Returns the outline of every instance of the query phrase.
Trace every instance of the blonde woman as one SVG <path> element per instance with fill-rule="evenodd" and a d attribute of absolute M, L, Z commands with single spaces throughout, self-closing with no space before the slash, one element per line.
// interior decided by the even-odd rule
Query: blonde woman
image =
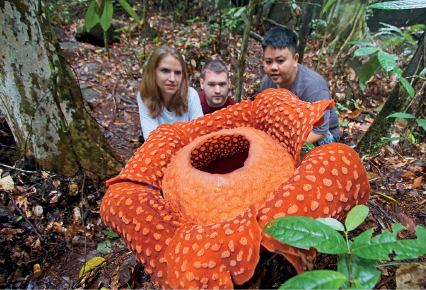
<path fill-rule="evenodd" d="M 146 67 L 144 70 L 138 93 L 138 102 L 141 125 L 144 139 L 147 139 L 151 131 L 155 130 L 160 124 L 172 124 L 176 122 L 185 122 L 203 116 L 200 100 L 196 91 L 189 84 L 186 64 L 183 58 L 179 52 L 173 48 L 168 46 L 161 46 L 155 50 L 149 59 Z"/>

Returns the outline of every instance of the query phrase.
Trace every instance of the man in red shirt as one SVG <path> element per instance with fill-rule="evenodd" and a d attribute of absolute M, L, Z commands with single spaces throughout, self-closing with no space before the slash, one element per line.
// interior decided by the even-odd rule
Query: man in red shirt
<path fill-rule="evenodd" d="M 203 66 L 201 75 L 200 84 L 203 91 L 198 92 L 200 99 L 204 115 L 209 114 L 226 107 L 237 103 L 235 100 L 228 96 L 229 89 L 231 83 L 229 77 L 229 70 L 226 64 L 219 60 L 209 60 Z"/>

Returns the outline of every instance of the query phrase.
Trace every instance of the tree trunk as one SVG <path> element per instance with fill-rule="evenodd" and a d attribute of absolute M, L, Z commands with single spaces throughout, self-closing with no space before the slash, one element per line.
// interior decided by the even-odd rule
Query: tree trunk
<path fill-rule="evenodd" d="M 379 148 L 372 148 L 372 145 L 381 141 L 381 137 L 385 137 L 389 135 L 391 127 L 395 120 L 395 118 L 385 118 L 394 113 L 401 112 L 409 99 L 409 95 L 403 86 L 402 87 L 399 81 L 392 90 L 381 110 L 370 127 L 357 144 L 356 151 L 364 153 L 375 151 Z M 417 50 L 404 71 L 402 75 L 404 77 L 411 77 L 419 73 L 424 69 L 425 65 L 426 46 L 425 45 L 425 31 L 419 41 Z M 416 81 L 413 84 L 414 87 Z"/>
<path fill-rule="evenodd" d="M 299 45 L 297 49 L 298 50 L 299 58 L 298 62 L 301 63 L 303 62 L 304 53 L 307 41 L 308 35 L 309 37 L 310 25 L 312 19 L 314 7 L 315 4 L 319 3 L 319 0 L 317 0 L 309 1 L 305 0 L 302 7 L 303 7 L 302 14 L 303 12 L 301 27 L 299 31 L 299 35 L 298 37 L 299 41 Z"/>
<path fill-rule="evenodd" d="M 94 177 L 107 178 L 118 173 L 121 168 L 117 157 L 104 136 L 97 123 L 86 109 L 79 85 L 63 56 L 62 52 L 43 9 L 41 0 L 0 0 L 0 67 L 0 108 L 4 114 L 22 153 L 29 153 L 35 156 L 42 167 L 46 170 L 67 176 L 85 172 Z"/>
<path fill-rule="evenodd" d="M 242 96 L 242 88 L 244 79 L 245 63 L 246 56 L 251 25 L 255 9 L 258 4 L 261 3 L 260 0 L 250 0 L 248 7 L 248 13 L 247 17 L 249 23 L 246 23 L 243 35 L 241 50 L 241 52 L 238 64 L 237 77 L 237 83 L 235 91 L 235 99 L 239 102 L 241 102 Z"/>

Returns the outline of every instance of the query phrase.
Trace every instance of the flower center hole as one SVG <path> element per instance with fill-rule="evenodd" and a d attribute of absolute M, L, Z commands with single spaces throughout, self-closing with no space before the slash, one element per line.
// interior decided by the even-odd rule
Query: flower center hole
<path fill-rule="evenodd" d="M 225 174 L 233 172 L 235 170 L 243 167 L 245 161 L 248 157 L 250 147 L 250 143 L 243 135 L 237 134 L 231 135 L 216 135 L 209 138 L 200 143 L 191 153 L 191 157 L 190 160 L 193 167 L 201 171 L 216 174 Z"/>

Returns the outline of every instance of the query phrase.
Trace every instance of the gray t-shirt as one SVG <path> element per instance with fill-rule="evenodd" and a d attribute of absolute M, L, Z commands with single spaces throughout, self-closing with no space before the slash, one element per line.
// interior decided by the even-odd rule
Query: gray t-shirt
<path fill-rule="evenodd" d="M 331 100 L 329 89 L 327 84 L 323 77 L 310 69 L 298 64 L 298 68 L 296 77 L 289 90 L 301 100 L 307 102 L 313 103 L 322 100 Z M 312 131 L 313 132 L 320 135 L 328 132 L 329 131 L 338 142 L 340 137 L 339 120 L 335 108 L 328 111 L 324 111 L 324 124 L 319 127 L 314 127 Z M 260 92 L 270 88 L 278 88 L 267 75 L 264 76 L 260 88 Z"/>

